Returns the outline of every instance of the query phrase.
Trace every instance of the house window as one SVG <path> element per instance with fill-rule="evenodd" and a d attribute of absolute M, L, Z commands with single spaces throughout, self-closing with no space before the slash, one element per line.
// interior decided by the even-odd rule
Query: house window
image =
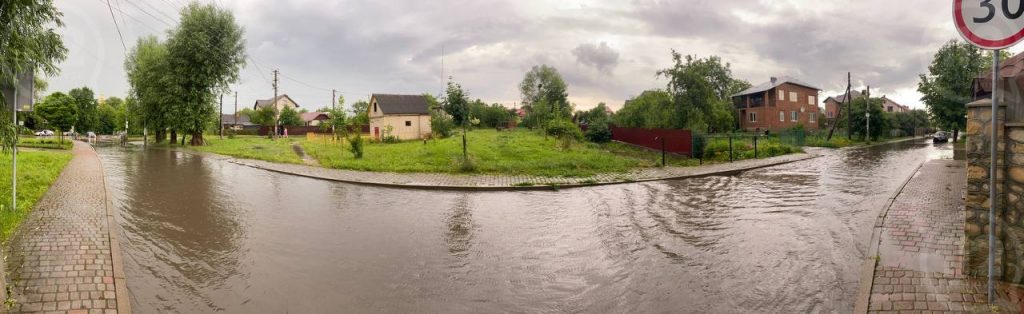
<path fill-rule="evenodd" d="M 778 100 L 782 101 L 785 100 L 785 93 L 782 89 L 778 90 Z"/>
<path fill-rule="evenodd" d="M 813 112 L 809 114 L 809 122 L 813 124 L 814 123 L 816 123 L 816 113 Z"/>
<path fill-rule="evenodd" d="M 808 96 L 808 104 L 810 105 L 814 105 L 816 104 L 815 97 L 813 96 Z"/>
<path fill-rule="evenodd" d="M 757 117 L 756 113 L 752 112 L 750 113 L 749 114 L 749 118 L 748 118 L 751 123 L 757 122 Z"/>
<path fill-rule="evenodd" d="M 827 111 L 827 117 L 830 119 L 834 118 L 833 117 L 833 112 L 829 111 L 828 113 Z"/>
<path fill-rule="evenodd" d="M 790 92 L 789 94 L 790 98 L 789 96 L 791 102 L 797 102 L 797 99 L 798 97 L 796 92 Z"/>
<path fill-rule="evenodd" d="M 891 107 L 887 107 L 887 111 L 889 112 L 893 112 L 893 107 L 889 106 Z"/>
<path fill-rule="evenodd" d="M 798 121 L 798 112 L 796 111 L 791 111 L 791 121 L 794 122 Z"/>
<path fill-rule="evenodd" d="M 373 112 L 377 112 L 378 111 L 377 107 L 377 103 L 374 103 L 373 106 Z"/>
<path fill-rule="evenodd" d="M 779 111 L 779 120 L 780 122 L 784 122 L 785 120 L 785 112 L 783 111 Z"/>
<path fill-rule="evenodd" d="M 405 126 L 407 126 L 407 127 L 412 125 L 411 121 L 405 121 Z"/>

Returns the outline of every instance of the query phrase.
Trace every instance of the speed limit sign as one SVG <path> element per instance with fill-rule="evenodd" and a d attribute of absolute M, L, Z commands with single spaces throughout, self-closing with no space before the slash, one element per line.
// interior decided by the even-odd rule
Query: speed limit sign
<path fill-rule="evenodd" d="M 964 39 L 976 46 L 985 49 L 1002 49 L 1013 45 L 1024 39 L 1024 0 L 953 0 L 953 6 L 954 19 L 957 29 Z"/>

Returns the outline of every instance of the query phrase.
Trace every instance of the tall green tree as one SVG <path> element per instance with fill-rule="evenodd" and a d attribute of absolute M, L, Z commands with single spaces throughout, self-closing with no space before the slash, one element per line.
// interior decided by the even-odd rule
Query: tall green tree
<path fill-rule="evenodd" d="M 617 126 L 639 128 L 674 128 L 678 126 L 673 119 L 674 110 L 673 106 L 672 97 L 667 91 L 658 89 L 654 90 L 648 90 L 633 98 L 626 101 L 623 107 L 614 116 L 612 120 Z"/>
<path fill-rule="evenodd" d="M 69 91 L 67 95 L 73 99 L 78 109 L 78 119 L 75 124 L 76 130 L 81 133 L 89 131 L 98 131 L 99 123 L 98 110 L 97 112 L 98 102 L 93 91 L 87 87 L 81 87 Z"/>
<path fill-rule="evenodd" d="M 875 98 L 859 97 L 851 101 L 850 110 L 850 129 L 854 135 L 866 140 L 869 133 L 872 140 L 876 140 L 880 137 L 888 133 L 892 128 L 890 114 L 884 111 L 883 106 L 884 101 L 880 98 Z M 865 114 L 866 109 L 870 112 L 870 126 L 867 122 L 868 119 Z M 870 128 L 870 132 L 866 129 Z"/>
<path fill-rule="evenodd" d="M 304 122 L 301 118 L 299 112 L 294 109 L 290 107 L 284 107 L 281 111 L 278 118 L 278 123 L 283 126 L 300 126 L 304 124 Z"/>
<path fill-rule="evenodd" d="M 66 58 L 68 51 L 56 29 L 64 26 L 61 13 L 54 5 L 52 0 L 39 0 L 35 1 L 0 1 L 0 84 L 13 85 L 16 81 L 16 74 L 33 69 L 37 76 L 44 74 L 52 76 L 59 72 L 58 63 Z M 14 147 L 17 142 L 17 127 L 6 110 L 0 110 L 0 145 L 5 151 Z"/>
<path fill-rule="evenodd" d="M 558 118 L 569 118 L 574 110 L 568 101 L 567 85 L 557 70 L 553 67 L 546 65 L 534 66 L 534 67 L 526 73 L 519 86 L 522 99 L 522 106 L 526 111 L 525 124 L 534 127 L 541 127 L 548 121 Z"/>
<path fill-rule="evenodd" d="M 204 145 L 203 130 L 216 117 L 216 95 L 228 92 L 229 84 L 237 81 L 240 69 L 245 63 L 245 42 L 243 36 L 244 31 L 236 22 L 232 13 L 213 4 L 202 4 L 198 2 L 192 2 L 182 10 L 179 25 L 171 32 L 167 43 L 169 72 L 176 91 L 176 114 L 180 119 L 176 128 L 191 135 L 190 145 Z"/>
<path fill-rule="evenodd" d="M 720 131 L 732 131 L 736 125 L 730 99 L 732 94 L 749 86 L 749 83 L 733 79 L 729 63 L 723 63 L 719 57 L 698 58 L 690 55 L 684 57 L 673 49 L 672 54 L 674 66 L 657 72 L 657 75 L 668 79 L 667 90 L 672 97 L 673 107 L 671 114 L 673 128 L 687 128 L 711 132 Z"/>
<path fill-rule="evenodd" d="M 63 131 L 68 131 L 74 126 L 78 119 L 78 109 L 74 99 L 66 94 L 60 92 L 56 92 L 46 97 L 41 103 L 36 106 L 35 110 L 38 117 L 45 122 L 46 126 L 58 128 Z"/>
<path fill-rule="evenodd" d="M 958 131 L 966 127 L 966 104 L 971 101 L 973 79 L 981 73 L 985 67 L 991 65 L 982 50 L 968 43 L 957 40 L 950 40 L 935 55 L 929 69 L 929 74 L 921 74 L 917 90 L 923 95 L 921 99 L 926 105 L 938 127 L 952 129 L 954 134 L 954 142 L 958 137 Z"/>
<path fill-rule="evenodd" d="M 359 100 L 352 104 L 352 118 L 351 122 L 356 125 L 365 125 L 369 124 L 369 115 L 368 117 L 369 102 L 363 100 Z"/>
<path fill-rule="evenodd" d="M 169 75 L 168 53 L 166 45 L 162 43 L 154 36 L 140 38 L 129 53 L 125 61 L 125 68 L 130 88 L 130 97 L 133 101 L 133 115 L 140 118 L 139 124 L 142 124 L 144 128 L 154 131 L 155 141 L 160 144 L 167 139 L 167 129 L 172 127 L 176 116 L 174 108 L 174 85 L 172 79 Z"/>
<path fill-rule="evenodd" d="M 450 80 L 447 84 L 446 95 L 442 107 L 452 118 L 455 124 L 461 126 L 463 130 L 462 139 L 463 153 L 464 161 L 468 162 L 467 133 L 467 128 L 470 123 L 469 100 L 469 95 L 463 89 L 461 85 Z"/>

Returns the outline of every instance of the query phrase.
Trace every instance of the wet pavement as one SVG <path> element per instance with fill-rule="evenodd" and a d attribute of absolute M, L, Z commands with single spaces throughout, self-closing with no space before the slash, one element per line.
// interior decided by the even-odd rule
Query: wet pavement
<path fill-rule="evenodd" d="M 12 241 L 8 255 L 8 282 L 12 291 L 12 296 L 17 302 L 11 312 L 18 313 L 129 313 L 127 299 L 116 241 L 110 241 L 108 213 L 102 166 L 96 154 L 88 144 L 75 141 L 73 149 L 74 156 L 58 178 L 22 224 Z"/>
<path fill-rule="evenodd" d="M 967 180 L 964 161 L 933 160 L 924 164 L 895 199 L 886 212 L 880 231 L 878 254 L 871 290 L 869 312 L 892 313 L 899 311 L 935 311 L 947 313 L 972 312 L 990 312 L 984 280 L 970 280 L 964 273 L 964 212 L 962 198 L 964 194 Z M 1002 305 L 1007 309 L 1013 308 L 1007 304 Z"/>
<path fill-rule="evenodd" d="M 922 140 L 859 149 L 811 151 L 824 157 L 749 171 L 743 174 L 553 191 L 493 192 L 452 192 L 396 189 L 331 182 L 259 170 L 218 159 L 171 151 L 112 147 L 100 149 L 123 231 L 121 236 L 132 306 L 141 312 L 485 312 L 850 312 L 858 290 L 861 263 L 866 257 L 873 224 L 883 203 L 924 160 L 953 157 L 950 145 L 936 146 Z"/>

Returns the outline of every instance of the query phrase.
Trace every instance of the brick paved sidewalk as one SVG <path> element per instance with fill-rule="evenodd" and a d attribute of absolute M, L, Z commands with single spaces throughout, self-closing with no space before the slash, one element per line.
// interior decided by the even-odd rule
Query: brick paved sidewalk
<path fill-rule="evenodd" d="M 182 150 L 188 153 L 223 159 L 238 164 L 265 170 L 334 181 L 390 186 L 420 188 L 483 190 L 534 189 L 550 189 L 550 186 L 569 187 L 676 179 L 733 173 L 815 158 L 821 155 L 803 154 L 794 154 L 762 159 L 737 161 L 733 163 L 722 163 L 691 167 L 645 168 L 624 173 L 610 173 L 578 178 L 558 177 L 490 175 L 466 175 L 443 173 L 396 173 L 360 171 L 333 169 L 304 165 L 276 163 L 249 159 L 239 159 L 221 155 L 190 150 Z"/>
<path fill-rule="evenodd" d="M 963 161 L 936 160 L 925 163 L 894 200 L 883 221 L 879 238 L 878 255 L 870 292 L 869 312 L 877 313 L 930 312 L 972 312 L 987 313 L 991 311 L 986 298 L 985 282 L 969 279 L 963 275 L 964 249 L 964 218 L 962 194 L 967 182 Z"/>
<path fill-rule="evenodd" d="M 8 283 L 12 290 L 12 296 L 17 302 L 11 312 L 18 313 L 53 312 L 66 313 L 130 313 L 116 236 L 112 242 L 109 226 L 115 223 L 109 211 L 102 166 L 95 152 L 87 143 L 74 142 L 73 158 L 17 232 L 9 248 Z"/>

